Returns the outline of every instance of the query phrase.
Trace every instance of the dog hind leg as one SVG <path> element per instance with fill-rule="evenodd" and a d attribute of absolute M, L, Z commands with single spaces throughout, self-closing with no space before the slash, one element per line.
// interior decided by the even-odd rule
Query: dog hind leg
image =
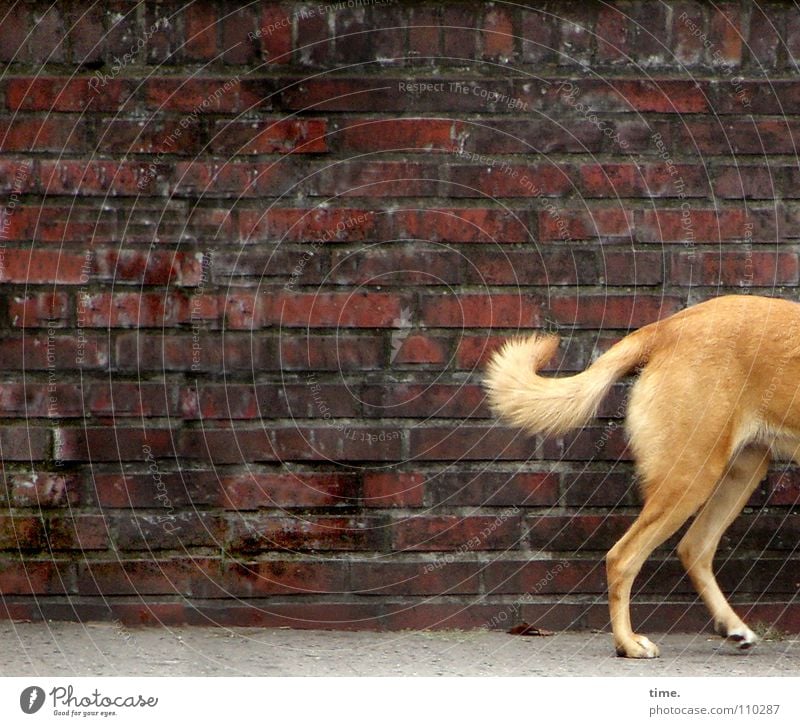
<path fill-rule="evenodd" d="M 718 586 L 712 570 L 713 558 L 723 533 L 740 513 L 752 493 L 763 478 L 768 467 L 770 455 L 768 450 L 761 448 L 748 448 L 739 452 L 734 458 L 717 486 L 678 545 L 678 554 L 696 589 L 713 617 L 716 631 L 736 643 L 742 649 L 750 648 L 758 639 L 732 609 Z"/>
<path fill-rule="evenodd" d="M 607 570 L 611 621 L 617 655 L 635 658 L 653 658 L 659 655 L 658 647 L 647 638 L 633 632 L 630 619 L 630 595 L 634 579 L 653 550 L 675 533 L 702 505 L 710 495 L 724 470 L 724 459 L 713 457 L 706 460 L 703 466 L 693 472 L 679 466 L 672 466 L 668 475 L 657 481 L 650 480 L 645 486 L 646 500 L 640 515 L 631 527 L 607 554 Z"/>

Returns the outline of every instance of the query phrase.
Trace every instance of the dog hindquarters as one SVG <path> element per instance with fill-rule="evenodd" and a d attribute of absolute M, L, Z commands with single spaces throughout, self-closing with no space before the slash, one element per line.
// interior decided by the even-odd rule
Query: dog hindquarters
<path fill-rule="evenodd" d="M 732 406 L 721 396 L 715 397 L 701 379 L 692 380 L 692 374 L 671 362 L 661 366 L 658 361 L 644 371 L 634 387 L 629 406 L 627 423 L 631 445 L 636 459 L 644 504 L 640 516 L 607 555 L 607 565 L 610 613 L 617 653 L 629 657 L 645 658 L 658 656 L 658 648 L 646 638 L 633 632 L 630 619 L 630 595 L 634 579 L 653 550 L 675 533 L 709 498 L 726 470 L 729 454 Z"/>

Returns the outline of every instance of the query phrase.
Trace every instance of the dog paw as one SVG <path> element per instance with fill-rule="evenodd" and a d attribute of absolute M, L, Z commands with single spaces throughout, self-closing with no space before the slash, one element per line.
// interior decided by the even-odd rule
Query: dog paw
<path fill-rule="evenodd" d="M 634 635 L 631 639 L 616 647 L 616 652 L 618 656 L 623 657 L 644 659 L 655 658 L 659 657 L 660 653 L 659 648 L 646 637 L 639 635 Z"/>
<path fill-rule="evenodd" d="M 726 639 L 733 644 L 740 650 L 746 650 L 751 648 L 758 641 L 758 637 L 746 626 L 741 626 L 743 627 L 733 629 L 727 633 Z"/>
<path fill-rule="evenodd" d="M 746 650 L 750 648 L 758 642 L 758 636 L 744 624 L 729 628 L 720 622 L 715 625 L 716 632 L 723 637 L 730 643 L 734 645 L 741 650 Z"/>

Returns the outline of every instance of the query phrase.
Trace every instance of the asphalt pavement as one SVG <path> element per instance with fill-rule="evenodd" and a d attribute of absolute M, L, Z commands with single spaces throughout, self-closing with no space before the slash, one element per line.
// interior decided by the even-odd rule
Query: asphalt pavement
<path fill-rule="evenodd" d="M 661 658 L 639 662 L 614 656 L 610 633 L 566 632 L 544 637 L 516 636 L 494 631 L 441 631 L 351 632 L 248 628 L 196 627 L 127 627 L 121 623 L 23 622 L 3 621 L 0 626 L 3 657 L 0 663 L 1 676 L 651 676 L 800 676 L 800 635 L 780 635 L 761 642 L 749 651 L 741 652 L 712 634 L 647 634 L 661 647 Z"/>

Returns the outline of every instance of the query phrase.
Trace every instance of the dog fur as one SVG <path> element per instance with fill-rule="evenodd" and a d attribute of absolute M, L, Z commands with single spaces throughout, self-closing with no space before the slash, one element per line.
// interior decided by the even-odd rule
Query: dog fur
<path fill-rule="evenodd" d="M 723 533 L 741 511 L 774 458 L 800 461 L 800 303 L 757 296 L 724 296 L 704 302 L 634 332 L 617 343 L 582 373 L 565 378 L 538 376 L 537 371 L 556 353 L 558 337 L 537 335 L 508 341 L 489 363 L 485 384 L 492 409 L 505 421 L 533 433 L 560 435 L 587 423 L 614 382 L 636 369 L 641 369 L 629 398 L 626 427 L 640 482 L 643 506 L 639 517 L 606 557 L 611 622 L 617 655 L 638 658 L 658 657 L 658 646 L 631 629 L 629 605 L 632 582 L 649 555 L 695 514 L 695 519 L 678 545 L 679 558 L 715 621 L 716 631 L 742 648 L 750 648 L 758 639 L 726 601 L 712 573 L 713 557 Z"/>

